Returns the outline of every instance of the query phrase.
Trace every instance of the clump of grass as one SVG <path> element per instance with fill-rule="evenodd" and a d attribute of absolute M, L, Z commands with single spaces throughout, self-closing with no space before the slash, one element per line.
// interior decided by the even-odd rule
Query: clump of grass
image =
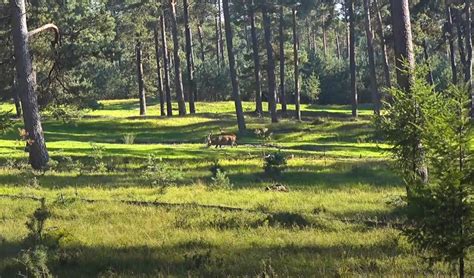
<path fill-rule="evenodd" d="M 133 145 L 135 143 L 136 135 L 137 134 L 131 133 L 125 133 L 127 134 L 123 134 L 122 139 L 123 144 L 129 145 Z"/>

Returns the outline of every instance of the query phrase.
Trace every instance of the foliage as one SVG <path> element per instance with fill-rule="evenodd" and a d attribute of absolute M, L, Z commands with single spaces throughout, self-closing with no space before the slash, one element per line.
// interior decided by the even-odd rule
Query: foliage
<path fill-rule="evenodd" d="M 209 170 L 214 178 L 216 177 L 218 172 L 224 173 L 225 171 L 223 167 L 220 163 L 219 160 L 215 160 L 212 164 Z"/>
<path fill-rule="evenodd" d="M 287 168 L 287 158 L 285 154 L 280 151 L 268 154 L 264 157 L 264 171 L 266 175 L 273 178 L 277 178 L 281 176 L 282 172 Z"/>
<path fill-rule="evenodd" d="M 39 245 L 33 248 L 21 251 L 17 259 L 17 261 L 24 267 L 24 272 L 20 271 L 20 275 L 24 277 L 45 278 L 53 277 L 53 276 L 48 267 L 48 252 L 47 248 L 41 245 Z"/>
<path fill-rule="evenodd" d="M 228 177 L 225 172 L 218 169 L 216 172 L 215 177 L 214 175 L 211 179 L 212 181 L 210 185 L 210 188 L 215 189 L 230 189 L 234 186 L 233 185 Z"/>
<path fill-rule="evenodd" d="M 474 181 L 474 167 L 470 145 L 471 135 L 471 127 L 469 115 L 469 100 L 467 90 L 452 85 L 443 95 L 436 95 L 442 103 L 435 112 L 427 116 L 427 121 L 423 129 L 423 142 L 427 149 L 427 158 L 429 162 L 432 177 L 429 185 L 418 184 L 408 196 L 409 212 L 409 224 L 404 230 L 405 235 L 420 249 L 428 252 L 428 259 L 432 261 L 443 261 L 451 263 L 456 263 L 467 256 L 469 248 L 474 245 L 474 204 L 472 200 Z"/>
<path fill-rule="evenodd" d="M 104 172 L 106 169 L 106 164 L 104 161 L 104 153 L 106 148 L 103 146 L 98 144 L 92 143 L 91 142 L 92 151 L 90 154 L 92 161 L 93 165 L 92 166 L 92 170 L 99 173 Z"/>
<path fill-rule="evenodd" d="M 318 75 L 316 73 L 312 73 L 311 75 L 303 79 L 302 90 L 301 92 L 303 97 L 309 101 L 309 103 L 317 103 L 315 102 L 319 99 L 320 89 L 320 83 Z"/>
<path fill-rule="evenodd" d="M 26 250 L 22 250 L 18 256 L 17 260 L 24 268 L 25 273 L 22 275 L 40 278 L 53 277 L 47 265 L 48 261 L 48 249 L 44 244 L 47 236 L 45 232 L 45 223 L 51 216 L 51 214 L 45 203 L 45 199 L 41 199 L 41 204 L 29 218 L 26 224 L 28 230 L 28 234 L 24 241 L 27 246 L 32 246 Z"/>
<path fill-rule="evenodd" d="M 12 111 L 0 111 L 0 133 L 4 133 L 11 129 L 13 126 L 13 122 L 11 118 L 12 117 L 11 112 Z"/>
<path fill-rule="evenodd" d="M 410 93 L 395 87 L 389 90 L 391 101 L 384 103 L 384 108 L 386 112 L 376 118 L 376 125 L 380 135 L 393 146 L 391 152 L 396 161 L 397 165 L 406 180 L 407 186 L 417 180 L 425 181 L 427 178 L 427 172 L 425 158 L 425 148 L 421 140 L 427 135 L 427 130 L 424 128 L 427 123 L 427 117 L 436 113 L 442 103 L 438 93 L 435 92 L 433 87 L 427 84 L 424 77 L 425 70 L 420 69 L 414 72 L 415 77 L 413 82 L 413 86 Z"/>
<path fill-rule="evenodd" d="M 83 115 L 83 112 L 77 107 L 73 105 L 53 105 L 49 107 L 48 111 L 54 119 L 63 121 L 65 123 L 72 123 L 81 119 Z"/>
<path fill-rule="evenodd" d="M 152 186 L 166 186 L 171 185 L 184 179 L 183 174 L 181 170 L 168 163 L 164 162 L 162 158 L 159 158 L 152 154 L 148 156 L 145 170 L 145 174 L 147 179 Z"/>

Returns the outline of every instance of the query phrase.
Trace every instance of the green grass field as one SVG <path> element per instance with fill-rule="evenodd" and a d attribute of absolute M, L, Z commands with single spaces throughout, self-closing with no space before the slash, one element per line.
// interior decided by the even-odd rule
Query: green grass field
<path fill-rule="evenodd" d="M 61 165 L 67 156 L 91 168 L 99 148 L 103 153 L 104 171 L 81 171 L 75 168 L 34 173 L 26 165 L 27 155 L 15 129 L 0 137 L 0 217 L 0 277 L 11 277 L 21 269 L 15 259 L 22 248 L 27 231 L 24 223 L 39 205 L 38 201 L 27 197 L 44 197 L 52 213 L 46 228 L 49 233 L 62 236 L 49 263 L 52 272 L 59 277 L 140 277 L 181 276 L 204 277 L 276 275 L 286 277 L 375 277 L 426 276 L 445 277 L 453 273 L 449 266 L 437 264 L 431 270 L 394 227 L 399 223 L 401 215 L 395 204 L 404 193 L 403 182 L 392 169 L 387 145 L 376 142 L 371 125 L 371 110 L 364 106 L 358 120 L 351 119 L 349 106 L 303 106 L 303 123 L 298 123 L 289 118 L 270 125 L 268 118 L 258 118 L 252 113 L 253 103 L 243 103 L 249 132 L 239 137 L 237 148 L 208 149 L 203 140 L 211 132 L 218 133 L 220 128 L 228 132 L 236 132 L 232 102 L 199 103 L 197 115 L 171 118 L 158 117 L 158 106 L 149 106 L 148 117 L 138 117 L 138 105 L 133 101 L 104 101 L 103 109 L 87 112 L 82 119 L 68 124 L 45 117 L 44 128 L 50 156 Z M 289 193 L 265 191 L 265 187 L 275 182 L 263 175 L 263 156 L 279 150 L 288 156 L 288 168 L 277 181 L 290 189 Z M 152 184 L 144 169 L 150 154 L 161 159 L 181 179 L 165 184 Z M 218 159 L 234 186 L 230 189 L 212 188 L 210 167 Z M 267 127 L 273 132 L 272 140 L 264 142 L 253 133 L 253 129 Z M 130 132 L 136 136 L 135 144 L 124 144 L 121 139 Z M 474 276 L 473 264 L 471 259 L 467 264 L 467 276 Z M 3 105 L 0 110 L 8 110 L 11 106 Z"/>

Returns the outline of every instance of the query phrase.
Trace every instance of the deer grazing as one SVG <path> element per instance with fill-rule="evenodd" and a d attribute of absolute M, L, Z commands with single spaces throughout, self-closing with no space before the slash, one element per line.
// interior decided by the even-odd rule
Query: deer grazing
<path fill-rule="evenodd" d="M 235 134 L 226 134 L 222 133 L 218 135 L 213 135 L 212 132 L 208 135 L 207 139 L 207 143 L 208 147 L 213 146 L 221 148 L 223 146 L 229 146 L 233 147 L 237 145 L 236 143 L 237 137 Z"/>

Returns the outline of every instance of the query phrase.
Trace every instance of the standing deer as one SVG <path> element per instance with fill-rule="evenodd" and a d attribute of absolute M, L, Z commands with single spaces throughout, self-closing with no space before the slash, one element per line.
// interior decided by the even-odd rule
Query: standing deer
<path fill-rule="evenodd" d="M 225 134 L 215 135 L 213 136 L 212 132 L 208 135 L 207 139 L 207 143 L 208 147 L 213 146 L 221 148 L 223 146 L 229 146 L 233 147 L 237 145 L 236 143 L 237 137 L 235 134 Z"/>

